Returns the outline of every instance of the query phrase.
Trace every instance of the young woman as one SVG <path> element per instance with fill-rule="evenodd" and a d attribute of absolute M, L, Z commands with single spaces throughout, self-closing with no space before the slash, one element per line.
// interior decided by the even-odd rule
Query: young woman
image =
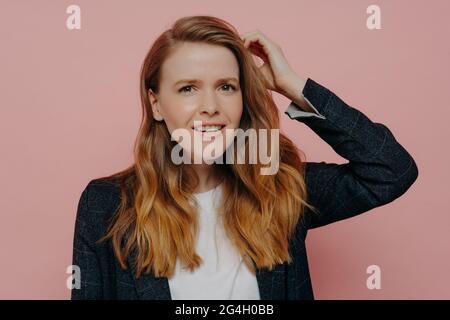
<path fill-rule="evenodd" d="M 157 39 L 146 56 L 142 67 L 140 87 L 143 112 L 142 124 L 135 145 L 135 162 L 128 169 L 108 177 L 94 179 L 88 183 L 79 200 L 74 239 L 73 264 L 80 268 L 80 287 L 72 289 L 72 299 L 314 299 L 308 267 L 305 240 L 308 230 L 357 215 L 390 202 L 404 194 L 417 178 L 418 169 L 411 155 L 397 142 L 392 133 L 385 125 L 373 122 L 362 113 L 348 105 L 332 92 L 310 78 L 304 79 L 290 67 L 280 47 L 259 31 L 251 32 L 241 37 L 232 26 L 219 18 L 208 16 L 193 16 L 180 19 Z M 302 161 L 297 147 L 283 134 L 268 141 L 279 149 L 269 155 L 272 160 L 279 158 L 275 174 L 261 174 L 262 163 L 237 162 L 217 161 L 229 157 L 236 160 L 237 152 L 231 153 L 237 129 L 279 129 L 279 112 L 270 91 L 281 93 L 292 101 L 285 112 L 289 117 L 305 124 L 349 162 L 345 164 Z M 175 161 L 176 148 L 181 146 L 182 159 L 192 159 L 197 155 L 204 156 L 202 162 Z M 251 154 L 254 142 L 248 139 L 237 148 Z M 208 158 L 204 152 L 211 145 L 217 146 L 218 154 Z M 261 58 L 264 63 L 260 68 L 255 63 L 252 54 Z M 184 139 L 175 138 L 175 131 L 184 129 Z M 200 153 L 191 142 L 200 138 Z"/>

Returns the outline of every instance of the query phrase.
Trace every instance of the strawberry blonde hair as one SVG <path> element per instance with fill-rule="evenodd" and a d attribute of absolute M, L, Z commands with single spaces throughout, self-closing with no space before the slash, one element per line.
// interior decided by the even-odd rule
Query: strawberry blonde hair
<path fill-rule="evenodd" d="M 134 250 L 136 254 L 135 262 L 136 278 L 143 272 L 152 272 L 157 277 L 171 277 L 174 273 L 177 258 L 191 272 L 201 264 L 202 259 L 195 251 L 195 241 L 198 229 L 197 205 L 193 193 L 198 182 L 195 172 L 186 164 L 176 165 L 171 160 L 171 151 L 175 145 L 165 124 L 154 120 L 148 90 L 158 91 L 161 66 L 177 45 L 183 42 L 199 42 L 225 47 L 232 51 L 238 62 L 244 107 L 240 124 L 241 129 L 279 129 L 279 111 L 250 52 L 245 47 L 237 31 L 227 21 L 211 16 L 189 16 L 177 20 L 172 27 L 161 34 L 152 45 L 143 62 L 140 75 L 140 92 L 143 116 L 138 135 L 134 145 L 134 164 L 122 171 L 104 178 L 118 182 L 120 186 L 121 202 L 110 222 L 107 232 L 99 241 L 111 240 L 114 253 L 122 268 L 126 269 L 126 258 Z M 219 211 L 227 235 L 244 260 L 251 272 L 255 273 L 257 268 L 267 267 L 271 270 L 274 265 L 292 261 L 289 251 L 289 239 L 293 234 L 306 206 L 313 208 L 306 201 L 306 188 L 304 178 L 305 163 L 300 158 L 300 152 L 290 139 L 279 133 L 279 169 L 275 175 L 260 175 L 261 164 L 215 164 L 223 179 L 223 199 Z M 243 144 L 246 156 L 249 151 L 248 140 Z"/>

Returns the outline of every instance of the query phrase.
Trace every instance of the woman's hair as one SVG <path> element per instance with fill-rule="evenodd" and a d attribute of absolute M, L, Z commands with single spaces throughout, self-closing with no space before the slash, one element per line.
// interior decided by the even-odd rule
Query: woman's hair
<path fill-rule="evenodd" d="M 141 69 L 140 80 L 140 93 L 143 113 L 141 125 L 134 146 L 134 164 L 122 171 L 104 178 L 111 181 L 119 182 L 121 199 L 120 205 L 110 221 L 108 231 L 98 242 L 111 239 L 114 252 L 122 268 L 126 269 L 126 259 L 134 250 L 136 254 L 135 262 L 136 278 L 143 272 L 153 272 L 156 277 L 171 277 L 174 273 L 177 258 L 191 272 L 201 264 L 202 258 L 194 251 L 198 228 L 197 203 L 193 194 L 199 180 L 188 164 L 175 165 L 171 160 L 171 152 L 175 144 L 164 122 L 154 120 L 148 94 L 149 88 L 158 93 L 161 67 L 166 58 L 183 42 L 205 43 L 225 47 L 232 51 L 238 62 L 244 107 L 240 124 L 241 129 L 279 129 L 279 115 L 277 107 L 251 54 L 244 46 L 243 42 L 234 27 L 220 18 L 209 16 L 189 16 L 177 20 L 172 27 L 157 38 L 146 56 Z M 218 214 L 222 216 L 225 230 L 230 240 L 241 255 L 249 269 L 254 273 L 260 268 L 266 267 L 272 270 L 274 265 L 292 261 L 289 251 L 289 242 L 304 211 L 304 206 L 315 209 L 306 202 L 306 188 L 304 178 L 305 163 L 300 158 L 301 153 L 289 138 L 279 133 L 279 169 L 275 175 L 260 175 L 261 164 L 214 164 L 223 178 L 223 191 L 222 202 Z M 248 156 L 249 146 L 247 140 L 243 146 Z"/>

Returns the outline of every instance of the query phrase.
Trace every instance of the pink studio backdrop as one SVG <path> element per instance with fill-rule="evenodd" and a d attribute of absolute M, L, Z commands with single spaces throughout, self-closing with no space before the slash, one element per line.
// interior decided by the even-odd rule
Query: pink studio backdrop
<path fill-rule="evenodd" d="M 70 293 L 66 286 L 66 268 L 71 264 L 73 231 L 77 204 L 82 190 L 91 179 L 118 171 L 132 162 L 132 148 L 141 117 L 138 83 L 140 65 L 153 40 L 180 16 L 199 14 L 215 15 L 229 21 L 242 33 L 259 29 L 280 45 L 291 64 L 302 77 L 309 77 L 330 89 L 350 105 L 362 111 L 373 121 L 386 124 L 398 140 L 413 156 L 419 166 L 419 178 L 404 196 L 391 203 L 354 218 L 310 231 L 307 242 L 315 299 L 450 299 L 450 234 L 449 171 L 450 155 L 448 149 L 450 106 L 450 44 L 449 1 L 364 0 L 328 1 L 195 1 L 185 2 L 168 0 L 162 1 L 4 1 L 0 3 L 0 87 L 1 194 L 0 249 L 1 254 L 0 299 L 69 299 Z M 346 162 L 307 127 L 283 114 L 281 127 L 307 155 L 307 161 Z M 73 3 L 81 7 L 81 30 L 67 30 L 66 25 L 66 8 Z M 381 8 L 381 30 L 368 30 L 366 8 L 374 3 Z M 381 269 L 381 290 L 368 290 L 366 267 L 377 264 Z M 274 93 L 281 113 L 286 109 L 290 101 Z"/>

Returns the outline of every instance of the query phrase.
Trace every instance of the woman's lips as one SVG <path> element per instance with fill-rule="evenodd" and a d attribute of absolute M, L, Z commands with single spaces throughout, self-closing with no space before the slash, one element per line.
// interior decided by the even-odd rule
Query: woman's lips
<path fill-rule="evenodd" d="M 215 139 L 215 137 L 220 135 L 224 133 L 226 126 L 224 124 L 220 130 L 206 132 L 200 131 L 198 131 L 192 128 L 192 129 L 194 132 L 194 134 L 196 134 L 200 136 L 204 139 L 208 138 L 209 140 L 214 139 Z"/>

